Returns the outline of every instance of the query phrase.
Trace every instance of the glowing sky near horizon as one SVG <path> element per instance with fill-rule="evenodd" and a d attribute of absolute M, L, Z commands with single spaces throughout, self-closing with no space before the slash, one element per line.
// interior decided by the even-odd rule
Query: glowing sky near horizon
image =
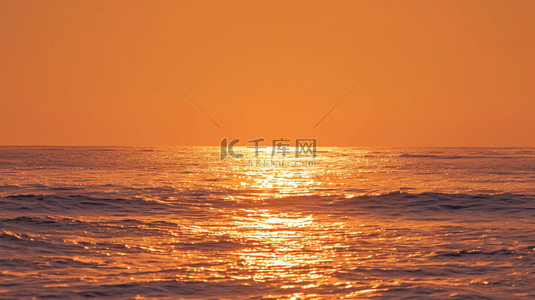
<path fill-rule="evenodd" d="M 269 142 L 273 139 L 318 138 L 318 146 L 534 146 L 535 108 L 535 1 L 271 1 L 267 2 L 89 1 L 2 1 L 0 8 L 0 145 L 218 145 L 222 138 L 249 140 L 264 137 Z M 371 72 L 317 128 L 312 127 L 373 67 Z M 218 124 L 219 128 L 171 81 L 170 77 Z"/>

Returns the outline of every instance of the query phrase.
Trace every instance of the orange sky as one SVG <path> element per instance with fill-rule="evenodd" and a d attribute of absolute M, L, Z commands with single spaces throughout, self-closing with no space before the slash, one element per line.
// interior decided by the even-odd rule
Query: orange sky
<path fill-rule="evenodd" d="M 274 138 L 318 138 L 318 146 L 535 146 L 535 1 L 251 1 L 235 2 L 182 1 L 0 1 L 0 145 L 38 144 L 59 145 L 216 145 L 225 137 L 245 140 L 263 137 L 269 142 Z M 368 77 L 314 130 L 314 125 L 375 65 Z M 169 75 L 222 127 L 218 129 L 170 80 Z"/>

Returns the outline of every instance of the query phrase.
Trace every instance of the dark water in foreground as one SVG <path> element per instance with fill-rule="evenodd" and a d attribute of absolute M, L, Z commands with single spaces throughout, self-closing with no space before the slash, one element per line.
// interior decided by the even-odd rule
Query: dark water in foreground
<path fill-rule="evenodd" d="M 0 147 L 0 298 L 94 298 L 245 299 L 351 299 L 366 298 L 389 299 L 535 299 L 535 149 L 453 148 L 390 149 L 380 148 L 324 148 L 311 165 L 312 158 L 284 158 L 284 166 L 257 166 L 246 160 L 220 162 L 218 149 L 214 147 L 149 148 L 45 147 Z"/>

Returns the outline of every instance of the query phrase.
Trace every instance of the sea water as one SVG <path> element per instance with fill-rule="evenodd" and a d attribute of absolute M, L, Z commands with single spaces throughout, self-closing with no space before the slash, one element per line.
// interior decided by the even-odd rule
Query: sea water
<path fill-rule="evenodd" d="M 221 161 L 219 147 L 0 147 L 0 298 L 99 298 L 238 299 L 343 299 L 367 298 L 388 299 L 523 299 L 535 297 L 535 148 L 318 148 L 316 157 L 261 153 L 258 158 L 246 148 L 236 148 L 246 156 L 240 160 L 229 157 Z"/>

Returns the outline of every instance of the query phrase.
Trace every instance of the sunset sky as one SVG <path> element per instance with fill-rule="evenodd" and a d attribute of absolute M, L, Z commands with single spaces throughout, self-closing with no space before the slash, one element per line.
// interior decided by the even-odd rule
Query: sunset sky
<path fill-rule="evenodd" d="M 269 141 L 275 138 L 318 138 L 318 146 L 535 146 L 535 1 L 195 1 L 0 1 L 0 145 L 125 145 L 142 146 L 217 145 L 222 138 L 249 140 L 263 137 Z M 368 72 L 367 76 L 318 127 L 313 127 Z M 220 127 L 216 126 L 172 81 L 176 82 Z"/>

